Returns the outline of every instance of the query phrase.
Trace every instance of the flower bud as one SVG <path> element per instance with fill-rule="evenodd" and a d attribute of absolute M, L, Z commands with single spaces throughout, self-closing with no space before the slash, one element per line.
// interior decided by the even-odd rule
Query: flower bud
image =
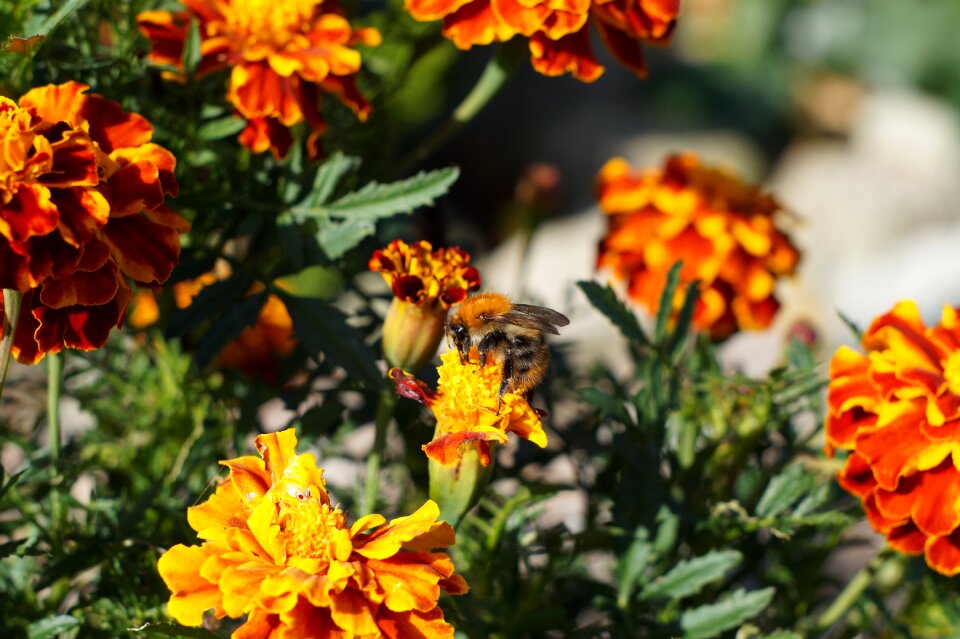
<path fill-rule="evenodd" d="M 410 371 L 416 370 L 431 360 L 436 353 L 443 335 L 446 309 L 436 304 L 418 305 L 398 298 L 394 298 L 384 320 L 382 344 L 384 356 L 390 366 Z"/>

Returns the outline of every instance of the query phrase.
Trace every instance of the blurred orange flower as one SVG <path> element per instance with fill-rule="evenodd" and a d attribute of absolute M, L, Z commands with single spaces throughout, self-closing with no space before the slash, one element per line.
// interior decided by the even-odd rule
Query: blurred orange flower
<path fill-rule="evenodd" d="M 599 248 L 598 268 L 608 268 L 616 278 L 626 280 L 628 295 L 652 312 L 656 311 L 670 268 L 682 259 L 681 282 L 701 281 L 701 293 L 694 312 L 693 325 L 708 332 L 713 339 L 722 339 L 737 331 L 768 328 L 780 306 L 774 292 L 778 277 L 794 274 L 800 255 L 788 236 L 777 227 L 774 217 L 782 209 L 775 199 L 721 171 L 702 166 L 694 155 L 678 155 L 668 158 L 663 169 L 634 172 L 623 159 L 612 159 L 602 169 L 598 178 L 598 199 L 608 218 L 608 230 Z M 680 305 L 683 293 L 679 290 L 675 303 Z"/>
<path fill-rule="evenodd" d="M 455 534 L 448 524 L 436 521 L 440 510 L 430 500 L 412 515 L 389 521 L 377 514 L 365 516 L 348 526 L 346 514 L 330 503 L 321 470 L 312 454 L 296 454 L 296 433 L 291 429 L 255 438 L 261 458 L 247 456 L 221 462 L 231 473 L 206 503 L 188 509 L 188 521 L 203 542 L 200 546 L 175 545 L 158 560 L 159 573 L 172 593 L 167 610 L 180 624 L 201 626 L 204 612 L 211 609 L 216 618 L 246 616 L 246 621 L 231 635 L 236 639 L 252 637 L 390 637 L 453 637 L 453 627 L 447 623 L 437 601 L 441 591 L 461 595 L 469 589 L 446 553 L 431 551 L 453 545 Z"/>
<path fill-rule="evenodd" d="M 391 288 L 394 297 L 385 318 L 382 343 L 384 355 L 390 365 L 413 371 L 434 357 L 443 335 L 443 328 L 448 308 L 466 299 L 468 292 L 480 287 L 479 271 L 469 265 L 470 255 L 456 247 L 435 249 L 424 240 L 410 246 L 401 240 L 394 240 L 384 249 L 375 251 L 368 264 L 370 270 L 381 273 Z"/>
<path fill-rule="evenodd" d="M 102 347 L 112 327 L 122 324 L 131 292 L 126 277 L 148 287 L 166 281 L 179 258 L 179 234 L 190 228 L 187 222 L 165 206 L 165 196 L 176 195 L 175 160 L 168 150 L 150 142 L 154 129 L 141 115 L 124 112 L 117 103 L 95 94 L 85 94 L 88 87 L 75 81 L 33 89 L 16 102 L 0 96 L 0 288 L 24 292 L 21 314 L 13 346 L 13 354 L 22 363 L 36 363 L 46 352 L 58 352 L 64 347 L 88 350 Z"/>
<path fill-rule="evenodd" d="M 241 333 L 224 347 L 212 365 L 235 369 L 252 378 L 261 378 L 270 383 L 276 382 L 280 375 L 283 360 L 291 354 L 299 343 L 293 336 L 293 321 L 281 298 L 271 294 L 267 298 L 254 324 L 243 329 Z M 218 264 L 217 268 L 192 280 L 185 280 L 175 283 L 172 288 L 174 303 L 178 309 L 188 308 L 203 288 L 230 276 L 229 268 Z M 133 312 L 128 323 L 135 329 L 144 329 L 159 320 L 159 308 L 155 293 L 147 288 L 136 292 L 133 303 Z M 248 293 L 253 294 L 263 290 L 263 285 L 258 283 Z"/>
<path fill-rule="evenodd" d="M 528 38 L 532 64 L 537 71 L 549 77 L 570 73 L 580 81 L 593 82 L 606 70 L 596 59 L 591 49 L 589 23 L 594 24 L 611 54 L 622 64 L 639 76 L 646 76 L 646 67 L 642 49 L 642 43 L 661 45 L 668 41 L 678 15 L 680 0 L 572 0 L 557 2 L 549 0 L 406 0 L 406 8 L 415 19 L 422 21 L 443 20 L 443 33 L 460 49 L 509 40 L 518 35 Z"/>
<path fill-rule="evenodd" d="M 152 49 L 148 59 L 155 63 L 183 70 L 182 59 L 190 21 L 197 20 L 201 39 L 197 76 L 226 68 L 231 69 L 227 98 L 248 123 L 239 138 L 242 144 L 257 153 L 271 149 L 278 158 L 285 155 L 292 141 L 289 127 L 304 121 L 313 129 L 308 142 L 313 153 L 325 126 L 318 106 L 323 92 L 333 94 L 354 111 L 361 120 L 367 119 L 370 107 L 356 87 L 356 76 L 361 66 L 361 54 L 354 48 L 358 43 L 373 46 L 380 44 L 380 34 L 372 28 L 353 29 L 334 2 L 319 0 L 183 0 L 186 12 L 148 11 L 137 16 L 140 30 L 151 41 Z"/>
<path fill-rule="evenodd" d="M 924 553 L 929 566 L 948 577 L 960 573 L 960 384 L 960 309 L 944 307 L 940 324 L 931 328 L 924 325 L 914 301 L 904 301 L 874 321 L 861 340 L 866 356 L 841 346 L 831 361 L 826 428 L 828 455 L 838 449 L 851 451 L 837 478 L 843 488 L 861 499 L 871 526 L 886 536 L 891 547 L 906 554 Z"/>
<path fill-rule="evenodd" d="M 462 455 L 461 447 L 476 443 L 481 463 L 486 467 L 491 459 L 490 442 L 505 444 L 510 432 L 543 448 L 548 441 L 539 416 L 523 396 L 508 392 L 499 401 L 498 392 L 502 377 L 502 366 L 492 360 L 480 367 L 478 354 L 475 347 L 471 352 L 469 361 L 461 364 L 458 352 L 448 351 L 441 356 L 441 364 L 437 370 L 439 375 L 438 390 L 434 392 L 411 375 L 397 368 L 392 369 L 389 374 L 396 384 L 398 394 L 425 403 L 432 411 L 437 421 L 434 439 L 423 447 L 428 457 L 446 466 L 456 464 Z"/>

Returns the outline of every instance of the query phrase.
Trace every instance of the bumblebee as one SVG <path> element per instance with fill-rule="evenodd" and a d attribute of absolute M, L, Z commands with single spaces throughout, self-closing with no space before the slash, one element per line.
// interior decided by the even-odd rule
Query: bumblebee
<path fill-rule="evenodd" d="M 506 296 L 496 293 L 486 292 L 467 297 L 448 317 L 445 329 L 449 346 L 458 352 L 462 364 L 468 360 L 471 347 L 477 346 L 481 368 L 491 359 L 502 366 L 503 373 L 498 395 L 501 401 L 507 390 L 526 397 L 544 378 L 549 361 L 549 353 L 544 334 L 559 335 L 558 327 L 569 325 L 569 319 L 559 312 L 540 306 L 514 303 Z"/>

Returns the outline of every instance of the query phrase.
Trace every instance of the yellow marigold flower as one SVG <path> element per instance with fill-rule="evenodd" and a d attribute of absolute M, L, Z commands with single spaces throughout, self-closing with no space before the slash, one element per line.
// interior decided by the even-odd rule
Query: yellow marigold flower
<path fill-rule="evenodd" d="M 296 435 L 292 429 L 255 438 L 262 459 L 250 456 L 220 462 L 230 470 L 230 476 L 203 505 L 188 508 L 188 521 L 203 542 L 198 546 L 174 545 L 159 559 L 159 573 L 172 593 L 167 609 L 180 624 L 200 626 L 204 612 L 211 609 L 217 618 L 246 616 L 246 621 L 231 635 L 236 639 L 259 637 L 320 637 L 347 638 L 453 637 L 453 627 L 446 622 L 437 602 L 441 590 L 458 595 L 469 589 L 445 553 L 432 551 L 454 543 L 454 531 L 447 523 L 437 521 L 438 507 L 430 500 L 412 515 L 389 521 L 377 514 L 364 516 L 349 526 L 345 513 L 330 504 L 321 469 L 312 454 L 296 454 Z"/>
<path fill-rule="evenodd" d="M 768 328 L 780 306 L 774 291 L 778 277 L 794 274 L 800 255 L 788 236 L 776 225 L 775 215 L 782 210 L 777 200 L 721 171 L 702 166 L 696 157 L 688 154 L 669 157 L 663 168 L 635 173 L 623 159 L 609 160 L 598 176 L 598 196 L 602 208 L 608 216 L 608 230 L 599 248 L 598 268 L 609 268 L 615 277 L 626 280 L 628 295 L 650 311 L 655 312 L 670 269 L 678 261 L 682 261 L 681 282 L 701 281 L 701 293 L 694 312 L 693 325 L 720 340 L 740 330 L 758 330 Z M 674 304 L 683 302 L 680 290 Z"/>
<path fill-rule="evenodd" d="M 498 392 L 502 377 L 502 366 L 490 360 L 480 368 L 478 352 L 473 348 L 469 361 L 462 363 L 457 352 L 449 351 L 441 356 L 441 364 L 438 368 L 439 379 L 437 392 L 433 392 L 414 377 L 396 368 L 390 371 L 390 375 L 395 381 L 400 395 L 421 401 L 431 409 L 437 421 L 434 439 L 423 447 L 428 457 L 446 466 L 456 464 L 461 457 L 465 446 L 475 443 L 484 467 L 491 462 L 490 443 L 505 444 L 511 432 L 543 448 L 548 442 L 538 413 L 523 396 L 508 392 L 499 401 Z"/>
<path fill-rule="evenodd" d="M 447 312 L 450 307 L 463 301 L 469 292 L 480 287 L 480 278 L 477 270 L 469 265 L 470 255 L 456 247 L 434 249 L 429 242 L 423 241 L 410 245 L 400 240 L 394 240 L 384 249 L 375 251 L 368 264 L 370 270 L 381 273 L 393 292 L 394 298 L 385 318 L 382 343 L 384 355 L 390 365 L 409 370 L 415 370 L 434 357 L 441 340 Z"/>
<path fill-rule="evenodd" d="M 831 361 L 826 428 L 828 455 L 838 449 L 851 451 L 837 478 L 843 488 L 861 499 L 871 526 L 886 536 L 891 547 L 908 554 L 924 553 L 928 566 L 948 576 L 960 574 L 960 386 L 960 309 L 945 306 L 939 326 L 926 327 L 914 302 L 906 300 L 875 320 L 861 338 L 866 356 L 844 346 L 838 350 Z"/>
<path fill-rule="evenodd" d="M 322 93 L 331 93 L 354 111 L 361 120 L 367 119 L 370 107 L 356 87 L 356 76 L 361 66 L 361 55 L 355 48 L 357 44 L 378 45 L 381 37 L 375 29 L 366 28 L 354 29 L 333 2 L 320 0 L 184 0 L 185 12 L 149 11 L 138 15 L 138 25 L 153 47 L 148 59 L 156 63 L 182 69 L 182 58 L 190 20 L 198 20 L 201 42 L 198 76 L 227 68 L 231 70 L 227 98 L 249 123 L 240 136 L 240 142 L 256 153 L 271 149 L 279 157 L 285 155 L 292 140 L 288 128 L 305 120 L 312 129 L 310 148 L 316 154 L 316 142 L 326 127 L 318 106 Z"/>

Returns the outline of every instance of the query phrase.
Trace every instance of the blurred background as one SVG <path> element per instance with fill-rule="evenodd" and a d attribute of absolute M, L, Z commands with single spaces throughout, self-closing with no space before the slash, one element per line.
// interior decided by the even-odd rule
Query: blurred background
<path fill-rule="evenodd" d="M 729 361 L 749 372 L 762 372 L 777 360 L 785 334 L 800 324 L 815 329 L 823 362 L 838 344 L 855 341 L 837 311 L 863 327 L 902 298 L 916 298 L 927 321 L 937 320 L 942 304 L 960 304 L 960 206 L 960 3 L 952 0 L 684 0 L 673 43 L 665 49 L 649 49 L 650 77 L 641 83 L 609 59 L 601 46 L 594 46 L 608 70 L 594 85 L 538 75 L 527 64 L 485 110 L 445 147 L 430 165 L 459 164 L 463 174 L 441 213 L 421 218 L 422 236 L 462 245 L 480 255 L 485 287 L 519 295 L 559 308 L 576 319 L 564 337 L 589 353 L 606 352 L 614 360 L 623 348 L 610 340 L 604 322 L 573 289 L 575 280 L 593 277 L 596 246 L 606 224 L 594 198 L 594 178 L 606 159 L 621 155 L 637 168 L 659 166 L 669 153 L 688 150 L 769 189 L 790 213 L 787 224 L 804 254 L 797 276 L 779 290 L 784 306 L 772 331 L 735 337 L 725 348 Z M 459 61 L 463 86 L 447 82 L 449 100 L 460 99 L 490 52 L 475 51 Z M 422 103 L 415 112 L 424 117 L 433 108 Z"/>

